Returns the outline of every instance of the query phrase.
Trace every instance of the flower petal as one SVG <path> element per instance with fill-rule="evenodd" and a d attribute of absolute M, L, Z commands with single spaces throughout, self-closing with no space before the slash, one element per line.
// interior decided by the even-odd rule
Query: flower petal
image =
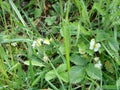
<path fill-rule="evenodd" d="M 101 46 L 100 42 L 99 44 L 98 42 L 96 45 L 95 43 L 94 50 L 96 52 L 97 52 Z"/>
<path fill-rule="evenodd" d="M 95 41 L 95 39 L 91 39 L 90 44 L 90 45 L 89 49 L 92 50 L 94 49 Z"/>
<path fill-rule="evenodd" d="M 99 62 L 94 65 L 94 66 L 99 69 L 101 69 L 102 65 L 100 61 L 97 61 Z"/>
<path fill-rule="evenodd" d="M 49 45 L 50 43 L 49 39 L 45 39 L 43 43 Z"/>

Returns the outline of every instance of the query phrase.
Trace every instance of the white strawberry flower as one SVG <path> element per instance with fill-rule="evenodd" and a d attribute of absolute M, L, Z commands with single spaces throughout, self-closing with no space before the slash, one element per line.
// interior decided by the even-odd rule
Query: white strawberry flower
<path fill-rule="evenodd" d="M 46 39 L 42 42 L 45 44 L 49 45 L 50 44 L 50 40 L 48 39 Z"/>
<path fill-rule="evenodd" d="M 94 52 L 97 52 L 101 46 L 101 44 L 100 43 L 96 43 L 95 40 L 96 39 L 91 39 L 90 44 L 89 50 L 90 48 L 90 50 L 94 50 Z"/>
<path fill-rule="evenodd" d="M 100 61 L 100 59 L 94 66 L 99 69 L 101 69 L 102 65 Z"/>
<path fill-rule="evenodd" d="M 99 57 L 95 57 L 94 60 L 96 62 L 100 61 L 99 60 Z"/>
<path fill-rule="evenodd" d="M 100 43 L 96 43 L 94 47 L 94 51 L 97 52 L 101 46 L 101 44 Z"/>
<path fill-rule="evenodd" d="M 37 43 L 40 43 L 44 40 L 42 38 L 38 38 L 37 41 Z"/>
<path fill-rule="evenodd" d="M 43 61 L 46 62 L 49 60 L 48 56 L 45 54 L 44 53 Z"/>
<path fill-rule="evenodd" d="M 92 50 L 94 49 L 95 41 L 95 39 L 91 39 L 90 44 L 90 45 L 89 49 Z"/>
<path fill-rule="evenodd" d="M 17 47 L 17 43 L 15 42 L 11 43 L 11 45 L 15 47 L 16 45 Z"/>
<path fill-rule="evenodd" d="M 34 49 L 37 43 L 36 41 L 33 41 L 32 46 Z"/>
<path fill-rule="evenodd" d="M 34 49 L 37 45 L 37 47 L 41 46 L 41 42 L 44 40 L 41 38 L 39 38 L 35 41 L 33 41 L 32 46 Z"/>

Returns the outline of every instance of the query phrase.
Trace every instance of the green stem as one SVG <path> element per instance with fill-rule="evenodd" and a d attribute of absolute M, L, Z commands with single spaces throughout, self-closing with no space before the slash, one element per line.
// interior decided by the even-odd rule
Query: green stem
<path fill-rule="evenodd" d="M 70 4 L 70 0 L 68 0 L 67 8 L 65 20 L 64 19 L 62 23 L 63 27 L 63 31 L 64 39 L 65 48 L 66 58 L 67 68 L 68 72 L 69 86 L 69 90 L 71 90 L 70 77 L 70 33 L 69 22 L 68 17 L 69 19 L 69 14 Z"/>

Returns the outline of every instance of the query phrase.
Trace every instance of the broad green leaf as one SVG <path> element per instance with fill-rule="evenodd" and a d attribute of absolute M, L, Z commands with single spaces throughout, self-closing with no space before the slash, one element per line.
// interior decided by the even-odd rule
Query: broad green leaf
<path fill-rule="evenodd" d="M 68 82 L 68 72 L 64 72 L 66 71 L 59 73 L 60 77 L 64 82 Z"/>
<path fill-rule="evenodd" d="M 48 81 L 53 79 L 56 78 L 56 75 L 54 70 L 49 71 L 45 76 L 45 79 Z"/>
<path fill-rule="evenodd" d="M 66 64 L 62 64 L 58 66 L 60 67 L 57 68 L 57 72 L 60 72 L 58 73 L 63 72 L 67 70 L 67 65 Z"/>
<path fill-rule="evenodd" d="M 45 66 L 41 63 L 35 60 L 32 60 L 31 63 L 34 67 L 35 66 L 43 67 Z M 25 61 L 24 63 L 25 65 L 29 65 L 29 61 Z"/>
<path fill-rule="evenodd" d="M 99 69 L 95 67 L 94 66 L 93 64 L 89 64 L 86 69 L 87 75 L 93 79 L 100 80 L 102 79 L 102 71 Z"/>
<path fill-rule="evenodd" d="M 86 41 L 85 43 L 83 39 L 80 39 L 82 42 L 79 43 L 78 46 L 80 49 L 84 50 L 84 52 L 86 52 L 89 46 L 90 45 L 86 44 Z"/>
<path fill-rule="evenodd" d="M 63 56 L 65 53 L 65 48 L 63 44 L 61 44 L 59 48 L 59 50 Z"/>
<path fill-rule="evenodd" d="M 81 34 L 87 35 L 91 35 L 92 32 L 93 34 L 93 32 L 86 30 L 85 27 L 84 28 L 81 24 L 80 26 L 80 30 Z"/>
<path fill-rule="evenodd" d="M 71 83 L 78 83 L 82 81 L 80 80 L 83 80 L 85 76 L 85 70 L 83 66 L 73 66 L 72 68 L 71 66 L 70 75 L 70 79 Z"/>
<path fill-rule="evenodd" d="M 61 64 L 57 69 L 57 71 L 60 77 L 64 82 L 68 82 L 68 72 L 66 72 L 67 68 L 67 65 L 65 64 Z"/>
<path fill-rule="evenodd" d="M 77 65 L 83 65 L 87 64 L 88 61 L 80 56 L 81 55 L 73 54 L 71 57 L 71 62 L 72 62 Z"/>
<path fill-rule="evenodd" d="M 34 12 L 34 14 L 35 18 L 40 17 L 42 13 L 42 9 L 38 8 L 36 8 Z"/>
<path fill-rule="evenodd" d="M 108 42 L 109 45 L 113 51 L 117 52 L 119 49 L 119 45 L 117 41 L 118 40 L 113 39 L 115 38 L 110 38 Z"/>
<path fill-rule="evenodd" d="M 62 65 L 58 66 L 56 70 L 60 78 L 61 79 L 65 82 L 68 82 L 68 74 L 67 70 L 66 72 L 67 68 L 66 64 L 60 64 Z M 45 76 L 46 81 L 47 80 L 51 80 L 57 78 L 57 76 L 54 70 L 49 71 Z"/>
<path fill-rule="evenodd" d="M 97 30 L 96 37 L 96 41 L 98 42 L 109 39 L 110 35 L 109 37 L 109 33 L 104 32 L 106 31 L 101 30 Z"/>
<path fill-rule="evenodd" d="M 51 16 L 53 17 L 47 17 L 45 20 L 45 21 L 48 25 L 52 25 L 55 21 L 56 20 L 56 16 Z"/>

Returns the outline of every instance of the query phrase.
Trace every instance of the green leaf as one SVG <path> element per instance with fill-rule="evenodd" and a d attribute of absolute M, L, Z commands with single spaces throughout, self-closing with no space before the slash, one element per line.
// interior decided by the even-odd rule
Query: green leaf
<path fill-rule="evenodd" d="M 71 62 L 72 62 L 77 65 L 83 65 L 87 64 L 88 61 L 80 56 L 80 55 L 73 54 L 71 57 Z"/>
<path fill-rule="evenodd" d="M 113 39 L 115 38 L 110 38 L 108 42 L 109 45 L 113 51 L 118 52 L 119 48 L 119 44 L 118 44 L 117 40 Z"/>
<path fill-rule="evenodd" d="M 45 79 L 48 81 L 53 79 L 56 78 L 56 75 L 54 70 L 49 71 L 45 76 Z"/>
<path fill-rule="evenodd" d="M 57 68 L 57 71 L 58 73 L 63 72 L 67 70 L 67 68 L 66 64 L 62 64 L 58 66 L 60 67 Z"/>
<path fill-rule="evenodd" d="M 63 56 L 65 53 L 65 48 L 63 44 L 61 44 L 59 48 L 59 50 Z"/>
<path fill-rule="evenodd" d="M 66 71 L 59 73 L 60 77 L 64 82 L 68 82 L 68 72 L 64 72 Z"/>
<path fill-rule="evenodd" d="M 105 33 L 107 32 L 101 30 L 97 30 L 96 37 L 96 41 L 99 42 L 109 39 L 110 35 L 109 37 L 109 33 Z"/>
<path fill-rule="evenodd" d="M 72 68 L 71 66 L 70 75 L 70 79 L 71 83 L 78 83 L 82 81 L 80 80 L 83 80 L 85 76 L 85 70 L 83 66 L 73 66 Z"/>
<path fill-rule="evenodd" d="M 68 72 L 66 72 L 67 68 L 66 64 L 61 64 L 57 69 L 57 71 L 60 77 L 64 82 L 68 82 Z"/>
<path fill-rule="evenodd" d="M 34 12 L 34 14 L 35 18 L 40 17 L 42 13 L 42 9 L 38 8 L 36 8 Z"/>
<path fill-rule="evenodd" d="M 92 78 L 92 79 L 101 80 L 102 78 L 102 71 L 99 69 L 95 67 L 94 66 L 93 64 L 89 64 L 87 67 L 86 71 L 88 76 Z"/>
<path fill-rule="evenodd" d="M 62 64 L 58 66 L 56 70 L 60 78 L 61 79 L 65 82 L 68 82 L 68 74 L 67 70 L 66 72 L 67 68 L 66 64 Z M 57 78 L 57 76 L 54 70 L 49 71 L 45 76 L 46 81 L 47 80 L 51 80 Z"/>
<path fill-rule="evenodd" d="M 60 10 L 58 2 L 56 5 L 56 3 L 52 5 L 53 8 L 58 15 L 60 15 Z"/>
<path fill-rule="evenodd" d="M 43 64 L 35 60 L 32 60 L 31 63 L 33 66 L 37 66 L 41 67 L 45 66 Z M 29 65 L 29 61 L 25 61 L 24 63 L 25 65 Z"/>
<path fill-rule="evenodd" d="M 45 20 L 45 21 L 48 25 L 52 25 L 55 21 L 56 20 L 56 16 L 51 16 L 53 17 L 47 17 Z"/>

